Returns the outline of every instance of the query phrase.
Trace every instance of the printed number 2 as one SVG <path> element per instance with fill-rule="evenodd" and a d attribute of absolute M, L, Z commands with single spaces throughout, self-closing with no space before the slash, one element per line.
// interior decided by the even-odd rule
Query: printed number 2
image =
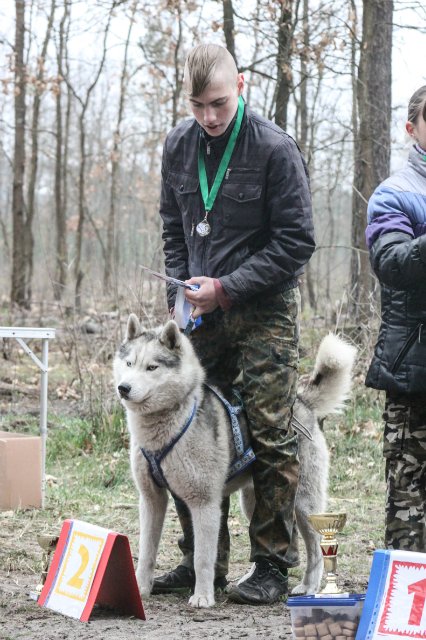
<path fill-rule="evenodd" d="M 77 571 L 68 582 L 68 585 L 80 590 L 83 584 L 83 580 L 81 576 L 84 572 L 88 564 L 89 560 L 89 551 L 84 545 L 80 545 L 78 552 L 80 556 L 81 560 L 80 565 Z"/>

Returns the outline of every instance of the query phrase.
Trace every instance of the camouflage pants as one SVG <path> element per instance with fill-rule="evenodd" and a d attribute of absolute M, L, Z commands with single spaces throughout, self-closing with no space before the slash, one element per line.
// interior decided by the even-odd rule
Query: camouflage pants
<path fill-rule="evenodd" d="M 385 541 L 387 548 L 426 552 L 426 522 L 425 518 L 426 500 L 426 400 L 422 397 L 393 396 L 387 395 L 384 416 L 385 423 L 384 444 L 384 454 L 386 458 L 386 481 L 387 485 Z"/>
<path fill-rule="evenodd" d="M 295 525 L 294 506 L 299 467 L 297 452 L 297 437 L 290 424 L 296 393 L 297 379 L 299 330 L 298 323 L 300 296 L 298 288 L 237 306 L 226 313 L 216 311 L 203 317 L 203 324 L 191 334 L 194 346 L 206 370 L 209 381 L 221 388 L 226 396 L 232 387 L 236 387 L 243 398 L 248 420 L 252 446 L 256 455 L 256 461 L 252 466 L 256 505 L 250 526 L 251 560 L 268 559 L 284 569 L 298 564 L 297 533 Z M 193 567 L 193 540 L 191 520 L 187 507 L 179 500 L 175 500 L 184 535 L 178 543 L 184 555 L 181 565 Z M 215 576 L 227 575 L 230 539 L 227 524 L 229 497 L 222 502 L 222 516 Z"/>

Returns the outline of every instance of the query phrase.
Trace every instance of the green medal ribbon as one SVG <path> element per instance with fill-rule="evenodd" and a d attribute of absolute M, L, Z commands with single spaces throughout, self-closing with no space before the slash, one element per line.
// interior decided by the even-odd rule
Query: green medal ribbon
<path fill-rule="evenodd" d="M 200 187 L 205 209 L 205 216 L 202 222 L 199 223 L 196 228 L 200 236 L 207 236 L 210 232 L 210 226 L 207 221 L 207 217 L 213 206 L 219 189 L 221 185 L 231 158 L 241 126 L 244 110 L 244 99 L 239 95 L 237 116 L 229 139 L 221 160 L 212 186 L 209 193 L 205 164 L 204 155 L 200 145 L 198 156 L 198 168 Z"/>

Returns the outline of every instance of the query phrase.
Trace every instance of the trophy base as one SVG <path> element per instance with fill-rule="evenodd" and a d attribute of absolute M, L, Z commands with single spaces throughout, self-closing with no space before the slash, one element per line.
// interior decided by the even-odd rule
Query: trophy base
<path fill-rule="evenodd" d="M 319 593 L 318 595 L 322 595 L 341 596 L 345 593 L 337 586 L 336 578 L 333 574 L 332 576 L 328 575 L 326 579 L 326 583 L 323 589 Z"/>

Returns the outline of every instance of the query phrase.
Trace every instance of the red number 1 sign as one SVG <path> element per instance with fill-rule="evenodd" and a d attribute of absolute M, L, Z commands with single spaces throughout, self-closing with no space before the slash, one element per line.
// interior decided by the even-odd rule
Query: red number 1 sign
<path fill-rule="evenodd" d="M 376 551 L 374 555 L 367 594 L 356 640 L 377 640 L 426 639 L 426 554 L 404 551 Z"/>
<path fill-rule="evenodd" d="M 426 638 L 426 616 L 424 616 L 424 609 L 426 594 L 425 588 L 426 584 L 426 564 L 415 562 L 396 560 L 391 561 L 389 585 L 386 595 L 382 614 L 380 620 L 379 633 L 390 633 L 397 637 Z"/>

